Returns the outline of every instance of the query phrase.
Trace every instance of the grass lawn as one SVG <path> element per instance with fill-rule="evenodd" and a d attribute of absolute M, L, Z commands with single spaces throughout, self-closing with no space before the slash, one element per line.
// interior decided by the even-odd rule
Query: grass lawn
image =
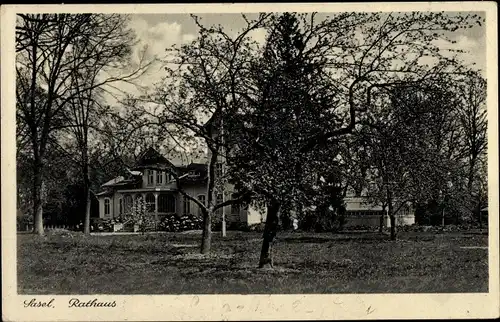
<path fill-rule="evenodd" d="M 487 246 L 487 235 L 460 233 L 448 233 L 436 234 L 423 232 L 399 233 L 399 241 L 391 241 L 385 236 L 375 233 L 324 234 L 280 233 L 274 247 L 275 270 L 260 270 L 256 268 L 261 247 L 261 233 L 232 232 L 224 239 L 214 232 L 213 251 L 209 256 L 198 255 L 199 235 L 173 233 L 150 235 L 92 236 L 73 233 L 73 237 L 50 233 L 44 237 L 25 234 L 18 234 L 18 293 L 23 294 L 194 294 L 234 293 L 238 294 L 299 293 L 392 293 L 415 292 L 488 292 L 488 250 L 477 246 Z"/>

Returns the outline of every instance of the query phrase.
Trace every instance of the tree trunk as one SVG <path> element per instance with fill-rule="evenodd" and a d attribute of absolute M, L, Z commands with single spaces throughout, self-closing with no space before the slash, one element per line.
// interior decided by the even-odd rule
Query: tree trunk
<path fill-rule="evenodd" d="M 86 191 L 86 210 L 85 215 L 84 230 L 84 234 L 89 235 L 90 235 L 90 222 L 91 202 L 91 195 L 89 187 L 86 185 L 85 189 Z"/>
<path fill-rule="evenodd" d="M 211 142 L 207 140 L 206 142 L 211 154 L 208 166 L 207 185 L 207 209 L 202 210 L 203 216 L 203 228 L 201 250 L 201 254 L 208 254 L 211 248 L 211 244 L 212 232 L 211 227 L 213 211 L 213 200 L 216 200 L 215 191 L 214 192 L 215 184 L 215 166 L 217 162 L 218 154 L 219 151 L 217 146 L 214 147 Z"/>
<path fill-rule="evenodd" d="M 390 232 L 390 239 L 392 240 L 396 240 L 396 236 L 397 232 L 396 229 L 396 218 L 395 216 L 391 214 L 389 217 L 390 217 L 390 225 L 391 223 Z"/>
<path fill-rule="evenodd" d="M 278 227 L 279 219 L 278 214 L 280 206 L 281 205 L 275 200 L 267 204 L 267 213 L 265 226 L 263 236 L 263 241 L 260 258 L 259 264 L 259 268 L 269 267 L 273 267 L 272 254 L 272 244 L 276 235 Z"/>
<path fill-rule="evenodd" d="M 222 228 L 221 226 L 222 237 L 226 237 L 226 221 L 225 210 L 224 208 L 226 207 L 222 207 Z"/>
<path fill-rule="evenodd" d="M 382 210 L 382 212 L 379 219 L 379 233 L 382 233 L 383 232 L 384 224 L 384 219 L 386 211 L 386 207 L 384 206 Z"/>
<path fill-rule="evenodd" d="M 212 235 L 211 224 L 211 210 L 208 211 L 202 210 L 203 216 L 203 231 L 202 235 L 201 252 L 203 254 L 207 254 L 210 252 L 211 246 L 211 239 Z"/>
<path fill-rule="evenodd" d="M 281 224 L 283 230 L 290 230 L 292 227 L 292 222 L 289 210 L 284 211 L 282 210 L 280 214 Z"/>
<path fill-rule="evenodd" d="M 34 233 L 40 235 L 44 235 L 43 218 L 43 185 L 42 164 L 38 161 L 35 160 L 33 171 L 34 169 L 33 188 L 32 192 L 33 204 L 33 211 L 34 229 Z"/>
<path fill-rule="evenodd" d="M 394 213 L 393 210 L 392 202 L 389 202 L 388 205 L 388 214 L 390 221 L 390 239 L 392 240 L 396 240 L 397 231 L 396 230 L 396 218 Z"/>
<path fill-rule="evenodd" d="M 392 191 L 390 191 L 391 190 L 387 188 L 387 200 L 386 198 L 387 213 L 389 217 L 390 221 L 390 239 L 392 240 L 396 240 L 397 231 L 396 230 L 396 218 L 394 213 Z"/>
<path fill-rule="evenodd" d="M 84 187 L 85 197 L 85 209 L 84 232 L 85 235 L 90 235 L 90 215 L 91 205 L 90 184 L 89 169 L 88 160 L 87 147 L 86 136 L 86 132 L 84 135 L 85 138 L 84 145 L 82 148 L 82 166 L 83 166 L 82 170 Z"/>

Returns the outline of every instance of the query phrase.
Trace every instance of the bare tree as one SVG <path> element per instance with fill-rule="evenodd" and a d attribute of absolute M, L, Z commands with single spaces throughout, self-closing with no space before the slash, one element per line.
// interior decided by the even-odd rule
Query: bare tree
<path fill-rule="evenodd" d="M 458 104 L 459 108 L 459 117 L 463 139 L 461 147 L 461 151 L 466 161 L 467 166 L 467 181 L 466 185 L 467 195 L 470 199 L 471 206 L 469 207 L 476 215 L 479 219 L 480 225 L 482 225 L 480 210 L 481 206 L 479 189 L 474 189 L 475 186 L 481 186 L 475 184 L 476 179 L 480 176 L 482 166 L 487 150 L 487 125 L 486 102 L 486 80 L 477 74 L 471 73 L 459 88 L 459 92 L 461 95 L 461 104 Z"/>
<path fill-rule="evenodd" d="M 130 81 L 139 76 L 145 67 L 139 66 L 125 75 L 115 76 L 108 73 L 102 74 L 95 82 L 86 84 L 78 90 L 74 90 L 74 77 L 92 63 L 99 65 L 103 60 L 113 67 L 118 67 L 112 58 L 118 55 L 130 45 L 130 32 L 124 30 L 125 21 L 116 24 L 121 18 L 117 15 L 75 14 L 19 14 L 16 29 L 16 49 L 17 53 L 16 68 L 18 85 L 16 92 L 18 117 L 21 121 L 21 127 L 26 127 L 33 155 L 33 202 L 36 233 L 43 234 L 43 199 L 42 194 L 45 162 L 44 158 L 51 133 L 63 126 L 61 115 L 63 111 L 76 95 L 120 81 Z M 85 45 L 86 50 L 78 50 Z"/>

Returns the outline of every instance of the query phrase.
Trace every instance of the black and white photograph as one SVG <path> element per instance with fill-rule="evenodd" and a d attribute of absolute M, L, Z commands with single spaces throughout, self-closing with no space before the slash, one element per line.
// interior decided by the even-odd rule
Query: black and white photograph
<path fill-rule="evenodd" d="M 12 281 L 2 292 L 14 303 L 8 321 L 102 319 L 111 311 L 113 320 L 197 320 L 275 319 L 255 307 L 254 300 L 281 319 L 334 319 L 347 316 L 347 311 L 337 314 L 332 306 L 355 305 L 353 318 L 392 318 L 498 317 L 498 167 L 496 13 L 494 3 L 471 3 L 458 6 L 428 2 L 408 7 L 381 3 L 370 6 L 331 6 L 263 4 L 216 6 L 144 6 L 144 11 L 125 6 L 7 6 L 2 14 L 2 275 Z M 287 302 L 267 307 L 265 296 L 283 295 Z M 125 316 L 137 295 L 140 299 L 134 310 L 143 312 Z M 479 295 L 463 304 L 452 299 Z M 183 314 L 174 311 L 183 298 Z"/>

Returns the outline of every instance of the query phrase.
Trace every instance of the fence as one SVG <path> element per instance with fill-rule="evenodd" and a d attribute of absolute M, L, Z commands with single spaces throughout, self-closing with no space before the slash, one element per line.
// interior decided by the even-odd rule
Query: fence
<path fill-rule="evenodd" d="M 76 230 L 79 228 L 75 225 L 44 225 L 43 227 L 44 231 L 57 230 Z M 17 228 L 18 231 L 33 231 L 35 225 L 31 224 L 25 224 L 23 225 L 19 225 Z"/>
<path fill-rule="evenodd" d="M 74 230 L 78 227 L 75 225 L 45 225 L 44 228 L 44 230 L 56 230 L 63 229 L 70 230 Z"/>

